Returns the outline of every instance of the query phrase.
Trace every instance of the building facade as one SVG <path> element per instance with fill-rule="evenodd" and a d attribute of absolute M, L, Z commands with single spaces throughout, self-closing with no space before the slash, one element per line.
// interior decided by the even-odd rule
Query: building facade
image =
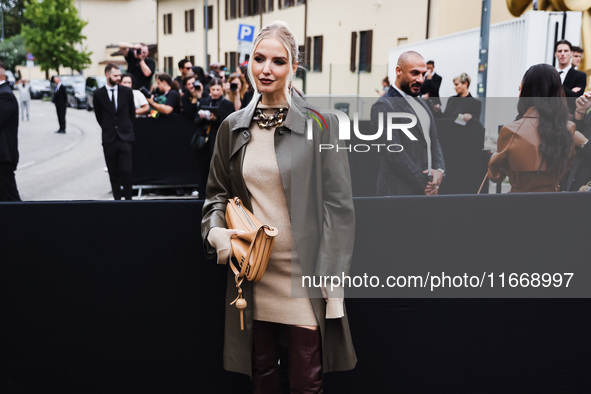
<path fill-rule="evenodd" d="M 153 0 L 78 0 L 74 2 L 79 10 L 80 18 L 88 22 L 81 33 L 87 37 L 83 44 L 87 51 L 91 51 L 91 63 L 83 72 L 85 76 L 103 75 L 106 63 L 113 61 L 120 65 L 127 64 L 122 56 L 111 57 L 111 54 L 117 51 L 117 44 L 122 41 L 135 43 L 142 42 L 149 44 L 157 43 L 156 28 L 157 2 Z"/>
<path fill-rule="evenodd" d="M 355 95 L 374 97 L 381 89 L 381 81 L 387 74 L 388 50 L 393 47 L 453 33 L 480 26 L 482 2 L 473 0 L 415 0 L 411 2 L 402 0 L 207 0 L 158 0 L 157 23 L 158 58 L 159 69 L 174 76 L 178 74 L 177 62 L 186 57 L 196 65 L 204 66 L 213 62 L 223 63 L 231 72 L 239 64 L 240 56 L 238 52 L 238 31 L 240 25 L 253 26 L 256 32 L 269 23 L 278 19 L 285 21 L 296 36 L 302 54 L 300 63 L 307 71 L 301 74 L 294 85 L 309 95 Z M 514 18 L 508 11 L 504 0 L 492 0 L 491 24 Z M 206 5 L 208 20 L 207 38 L 205 32 L 205 13 Z M 451 59 L 433 59 L 437 62 L 454 61 Z"/>

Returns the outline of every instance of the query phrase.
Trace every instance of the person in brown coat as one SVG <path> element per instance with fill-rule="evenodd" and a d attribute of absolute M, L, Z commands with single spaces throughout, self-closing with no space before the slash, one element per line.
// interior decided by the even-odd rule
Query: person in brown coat
<path fill-rule="evenodd" d="M 548 192 L 559 191 L 559 182 L 572 166 L 575 150 L 575 140 L 580 145 L 586 138 L 576 131 L 574 123 L 568 121 L 569 113 L 558 72 L 551 66 L 544 64 L 533 65 L 525 74 L 521 85 L 517 119 L 501 129 L 497 143 L 497 152 L 490 158 L 488 176 L 493 181 L 499 183 L 508 175 L 511 186 L 511 192 Z"/>
<path fill-rule="evenodd" d="M 242 285 L 243 295 L 247 302 L 244 332 L 240 328 L 239 310 L 229 304 L 237 297 L 234 276 L 229 268 L 227 279 L 224 369 L 253 376 L 254 393 L 279 393 L 279 338 L 287 338 L 289 379 L 292 393 L 321 393 L 323 373 L 353 369 L 356 363 L 342 292 L 328 293 L 325 298 L 319 289 L 302 283 L 303 276 L 324 275 L 348 275 L 353 251 L 355 220 L 347 152 L 334 150 L 319 152 L 319 143 L 338 145 L 337 118 L 325 114 L 329 132 L 315 123 L 306 124 L 308 105 L 291 90 L 291 81 L 297 68 L 298 48 L 294 36 L 283 22 L 275 22 L 261 30 L 254 42 L 249 67 L 250 78 L 256 85 L 255 97 L 247 107 L 230 115 L 221 125 L 215 143 L 203 211 L 202 234 L 207 257 L 218 257 L 218 263 L 227 263 L 231 237 L 238 230 L 226 229 L 225 212 L 227 199 L 238 196 L 244 204 L 262 223 L 277 227 L 279 232 L 265 273 L 261 281 L 254 284 L 245 281 Z"/>

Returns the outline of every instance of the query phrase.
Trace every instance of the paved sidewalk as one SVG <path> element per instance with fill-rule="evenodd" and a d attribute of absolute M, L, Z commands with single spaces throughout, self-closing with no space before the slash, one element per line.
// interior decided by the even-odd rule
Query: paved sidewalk
<path fill-rule="evenodd" d="M 57 117 L 54 105 L 50 102 L 32 99 L 30 121 L 19 121 L 19 148 L 20 156 L 19 165 L 16 172 L 17 184 L 22 199 L 26 201 L 69 200 L 102 200 L 111 198 L 108 174 L 104 171 L 105 165 L 101 142 L 101 132 L 93 113 L 83 110 L 68 108 L 66 115 L 66 134 L 56 134 L 58 127 Z"/>

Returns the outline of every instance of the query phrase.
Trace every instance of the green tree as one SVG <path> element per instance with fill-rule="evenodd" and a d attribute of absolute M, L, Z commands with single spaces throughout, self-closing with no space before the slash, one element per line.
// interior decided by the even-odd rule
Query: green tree
<path fill-rule="evenodd" d="M 26 60 L 26 55 L 25 42 L 23 36 L 17 35 L 6 40 L 0 44 L 0 58 L 3 62 L 5 67 L 14 71 L 14 66 L 23 64 Z"/>
<path fill-rule="evenodd" d="M 25 21 L 23 16 L 25 4 L 25 0 L 0 0 L 0 8 L 2 9 L 4 22 L 4 38 L 7 39 L 13 36 L 19 35 L 21 31 L 21 27 Z"/>
<path fill-rule="evenodd" d="M 24 14 L 27 24 L 22 27 L 22 34 L 25 39 L 27 49 L 32 52 L 37 62 L 43 71 L 55 70 L 59 73 L 60 66 L 67 67 L 77 70 L 81 70 L 91 63 L 90 58 L 91 53 L 84 50 L 78 51 L 74 46 L 81 44 L 86 37 L 82 34 L 82 29 L 87 23 L 79 18 L 77 9 L 75 8 L 73 0 L 29 0 L 26 5 Z"/>

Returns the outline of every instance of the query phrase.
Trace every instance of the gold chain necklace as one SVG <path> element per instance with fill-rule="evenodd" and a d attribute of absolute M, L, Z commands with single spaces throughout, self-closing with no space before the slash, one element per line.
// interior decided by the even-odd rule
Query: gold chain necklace
<path fill-rule="evenodd" d="M 282 125 L 285 119 L 287 112 L 286 108 L 280 108 L 272 115 L 265 115 L 261 109 L 256 109 L 255 115 L 253 118 L 261 128 L 268 128 L 277 127 Z"/>

